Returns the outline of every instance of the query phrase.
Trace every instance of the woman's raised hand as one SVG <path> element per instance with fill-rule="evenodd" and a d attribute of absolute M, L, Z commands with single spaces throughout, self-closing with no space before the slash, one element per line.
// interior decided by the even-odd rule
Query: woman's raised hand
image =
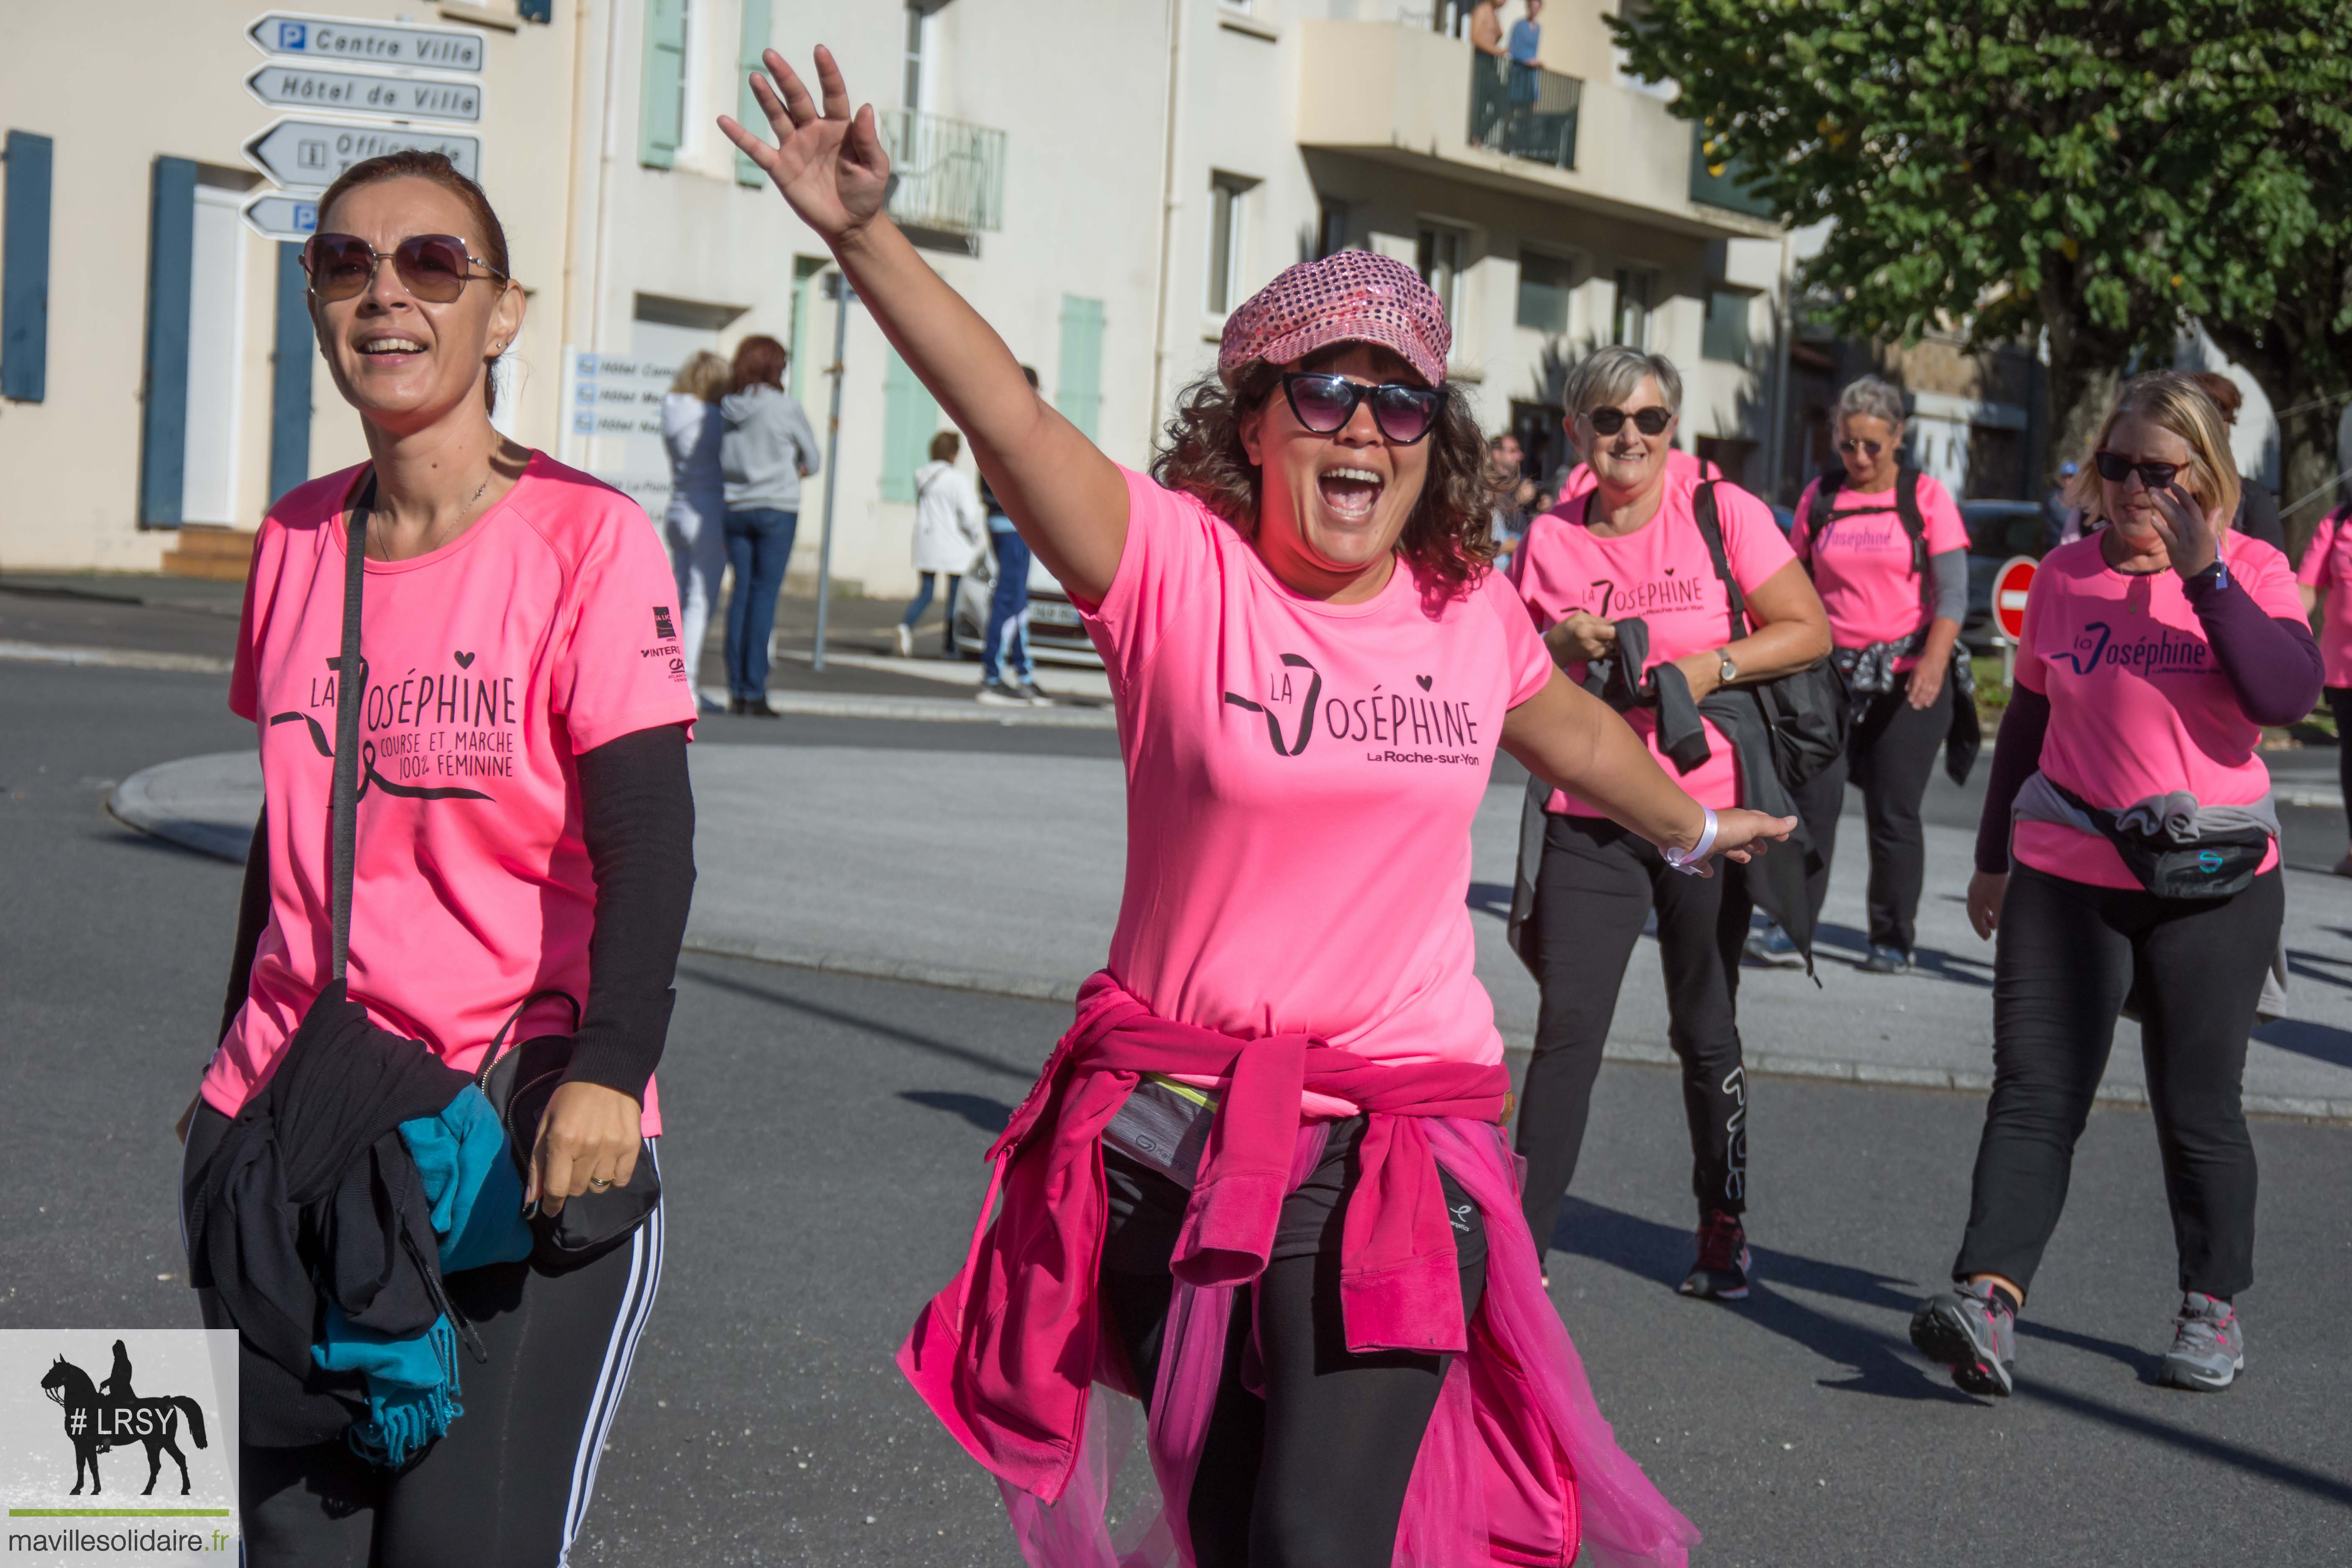
<path fill-rule="evenodd" d="M 2226 521 L 2217 508 L 2210 512 L 2177 481 L 2151 493 L 2157 509 L 2151 523 L 2166 545 L 2171 566 L 2183 580 L 2191 578 L 2211 564 L 2218 555 L 2220 537 Z"/>
<path fill-rule="evenodd" d="M 777 142 L 772 145 L 730 117 L 721 116 L 717 123 L 736 147 L 768 174 L 798 216 L 831 246 L 863 227 L 882 211 L 889 177 L 889 162 L 880 142 L 871 104 L 861 106 L 852 114 L 845 80 L 830 50 L 818 45 L 814 55 L 823 110 L 777 50 L 763 52 L 764 74 L 754 73 L 749 80 Z"/>

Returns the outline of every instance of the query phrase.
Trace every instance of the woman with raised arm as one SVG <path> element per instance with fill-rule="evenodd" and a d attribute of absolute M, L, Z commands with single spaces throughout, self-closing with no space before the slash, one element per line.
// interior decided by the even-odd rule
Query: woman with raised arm
<path fill-rule="evenodd" d="M 1974 1168 L 1971 1207 L 1948 1289 L 1920 1303 L 1909 1329 L 1914 1344 L 1972 1394 L 2006 1396 L 2014 1385 L 2015 1325 L 2067 1196 L 2072 1161 L 2127 997 L 2137 1002 L 2147 1085 L 2177 1244 L 2181 1300 L 2158 1380 L 2193 1391 L 2225 1389 L 2244 1367 L 2245 1343 L 2234 1300 L 2252 1281 L 2257 1163 L 2240 1100 L 2249 1036 L 2279 952 L 2284 894 L 2271 779 L 2260 754 L 2261 727 L 2300 720 L 2320 694 L 2323 665 L 2283 554 L 2231 528 L 2239 483 L 2221 414 L 2191 377 L 2166 371 L 2126 384 L 2069 499 L 2105 524 L 2045 555 L 2029 590 L 2011 701 L 1999 732 L 1967 904 L 1979 937 L 1998 935 L 1993 997 L 1994 1080 Z"/>
<path fill-rule="evenodd" d="M 882 211 L 888 166 L 872 121 L 818 48 L 819 104 L 775 51 L 753 86 L 777 141 L 720 122 L 825 241 L 887 337 L 959 426 L 1018 529 L 1083 608 L 1118 707 L 1130 820 L 1124 902 L 1106 967 L 1082 986 L 1076 1018 L 993 1152 L 996 1171 L 964 1271 L 920 1315 L 899 1363 L 944 1425 L 998 1479 L 1033 1564 L 1109 1562 L 1093 1383 L 1143 1398 L 1165 1508 L 1141 1561 L 1213 1565 L 1567 1561 L 1585 1541 L 1613 1563 L 1682 1563 L 1696 1534 L 1614 1445 L 1537 1274 L 1501 1131 L 1509 1086 L 1489 1000 L 1475 977 L 1466 893 L 1473 824 L 1498 745 L 1588 797 L 1694 873 L 1790 831 L 1794 820 L 1705 809 L 1672 784 L 1620 719 L 1559 677 L 1509 584 L 1490 569 L 1484 443 L 1444 365 L 1451 335 L 1435 296 L 1403 265 L 1354 250 L 1290 268 L 1229 317 L 1215 372 L 1186 392 L 1151 477 L 1120 468 L 1041 399 L 991 328 L 929 268 Z"/>

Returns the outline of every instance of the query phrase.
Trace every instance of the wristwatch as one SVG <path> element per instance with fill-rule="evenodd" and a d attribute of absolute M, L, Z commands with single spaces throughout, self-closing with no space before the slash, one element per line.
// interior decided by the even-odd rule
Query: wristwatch
<path fill-rule="evenodd" d="M 1729 655 L 1727 648 L 1719 652 L 1720 663 L 1718 675 L 1720 684 L 1727 685 L 1733 683 L 1738 678 L 1738 667 Z"/>

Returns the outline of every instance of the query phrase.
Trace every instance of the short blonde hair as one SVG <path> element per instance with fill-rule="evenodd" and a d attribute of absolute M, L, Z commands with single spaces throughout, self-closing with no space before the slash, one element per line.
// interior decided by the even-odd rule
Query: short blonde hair
<path fill-rule="evenodd" d="M 708 403 L 716 403 L 725 392 L 730 374 L 728 360 L 711 351 L 702 350 L 694 353 L 681 364 L 669 388 L 672 393 L 686 394 Z"/>
<path fill-rule="evenodd" d="M 2124 384 L 2091 446 L 2092 455 L 2104 448 L 2117 419 L 2127 413 L 2141 416 L 2181 437 L 2190 449 L 2190 461 L 2182 468 L 2179 483 L 2218 514 L 2225 530 L 2234 521 L 2242 489 L 2229 439 L 2227 423 L 2217 405 L 2190 374 L 2166 370 L 2137 377 Z M 2105 516 L 2105 499 L 2095 463 L 2087 456 L 2067 490 L 2066 499 L 2092 517 Z"/>
<path fill-rule="evenodd" d="M 1675 366 L 1665 356 L 1622 345 L 1612 345 L 1594 351 L 1570 371 L 1563 388 L 1563 397 L 1571 420 L 1603 405 L 1617 405 L 1636 392 L 1643 379 L 1654 379 L 1668 409 L 1678 416 L 1683 396 L 1683 384 Z"/>

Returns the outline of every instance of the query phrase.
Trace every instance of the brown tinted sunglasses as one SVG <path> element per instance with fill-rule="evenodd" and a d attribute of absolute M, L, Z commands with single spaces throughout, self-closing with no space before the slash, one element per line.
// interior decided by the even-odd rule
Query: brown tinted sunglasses
<path fill-rule="evenodd" d="M 365 240 L 349 234 L 315 233 L 304 245 L 301 258 L 313 292 L 324 303 L 353 299 L 370 288 L 378 263 L 390 259 L 404 288 L 419 301 L 440 304 L 457 300 L 469 279 L 481 275 L 506 281 L 508 276 L 470 255 L 463 239 L 449 235 L 420 235 L 405 237 L 390 253 L 375 252 Z"/>

